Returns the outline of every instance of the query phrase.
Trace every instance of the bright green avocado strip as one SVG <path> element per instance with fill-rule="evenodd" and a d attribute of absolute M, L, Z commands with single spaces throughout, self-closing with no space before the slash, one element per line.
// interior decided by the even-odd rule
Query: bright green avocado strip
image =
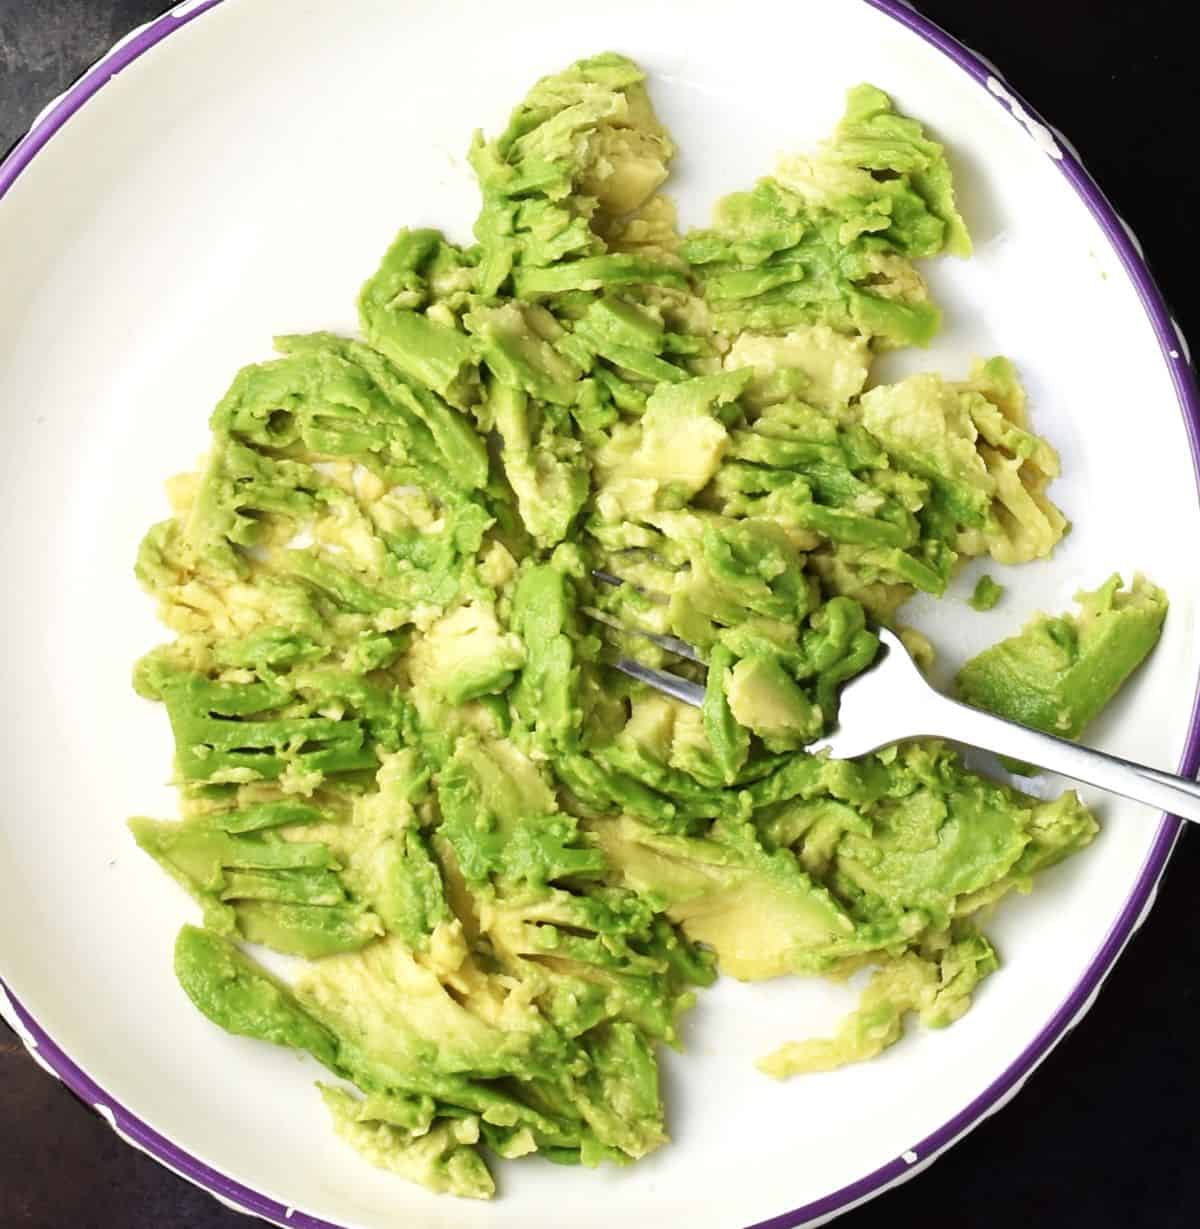
<path fill-rule="evenodd" d="M 170 516 L 146 532 L 135 569 L 172 636 L 134 668 L 138 694 L 163 706 L 173 734 L 180 818 L 130 820 L 134 839 L 195 901 L 203 924 L 179 932 L 175 972 L 189 999 L 218 1027 L 308 1054 L 340 1082 L 320 1087 L 335 1132 L 371 1164 L 444 1194 L 490 1198 L 508 1160 L 532 1154 L 562 1164 L 632 1163 L 668 1141 L 657 1051 L 685 1043 L 684 1014 L 719 973 L 745 979 L 876 970 L 860 1005 L 831 1039 L 788 1043 L 761 1065 L 776 1077 L 869 1058 L 899 1038 L 909 1013 L 936 1027 L 956 1020 L 998 960 L 975 916 L 1094 838 L 1096 820 L 1072 792 L 1043 802 L 969 771 L 950 747 L 926 740 L 841 762 L 805 750 L 837 720 L 840 687 L 875 660 L 878 634 L 915 592 L 943 595 L 966 559 L 986 555 L 1006 565 L 1049 556 L 1068 525 L 1047 494 L 1059 457 L 1032 428 L 1014 365 L 995 356 L 955 380 L 930 371 L 882 384 L 873 363 L 881 351 L 929 343 L 941 322 L 919 262 L 971 252 L 944 148 L 872 85 L 853 87 L 832 138 L 716 206 L 710 226 L 680 235 L 664 186 L 676 151 L 634 62 L 605 52 L 536 83 L 502 132 L 470 143 L 482 202 L 470 246 L 429 228 L 402 228 L 358 296 L 361 336 L 281 335 L 274 356 L 237 372 L 212 415 L 210 451 L 198 470 L 169 481 Z M 1112 580 L 1066 619 L 1042 620 L 968 664 L 959 682 L 969 701 L 1074 736 L 1153 647 L 1167 606 L 1156 588 Z M 620 653 L 704 683 L 704 705 L 687 708 L 613 670 Z M 703 660 L 684 661 L 629 628 L 686 640 Z M 256 947 L 290 957 L 287 984 L 258 963 Z"/>

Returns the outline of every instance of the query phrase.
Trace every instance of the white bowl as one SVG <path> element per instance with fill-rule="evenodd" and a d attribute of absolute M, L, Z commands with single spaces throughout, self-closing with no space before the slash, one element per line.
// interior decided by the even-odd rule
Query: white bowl
<path fill-rule="evenodd" d="M 1193 708 L 1200 663 L 1193 543 L 1200 539 L 1196 473 L 1200 413 L 1183 346 L 1134 243 L 1062 138 L 1030 113 L 990 67 L 898 2 L 610 0 L 600 10 L 541 0 L 482 5 L 465 0 L 192 0 L 132 35 L 48 109 L 0 169 L 0 410 L 4 419 L 0 513 L 10 586 L 2 617 L 6 805 L 0 828 L 0 1006 L 38 1057 L 136 1144 L 232 1204 L 287 1226 L 545 1226 L 814 1224 L 916 1172 L 1011 1095 L 1083 1011 L 1150 904 L 1178 823 L 1116 799 L 1098 799 L 1105 831 L 1092 849 L 1044 876 L 1032 898 L 1008 901 L 989 928 L 1006 962 L 965 1019 L 943 1034 L 913 1034 L 876 1063 L 778 1085 L 756 1074 L 750 1061 L 785 1039 L 823 1031 L 850 1002 L 852 991 L 795 979 L 751 987 L 726 980 L 704 997 L 686 1026 L 688 1053 L 664 1064 L 674 1144 L 629 1170 L 578 1171 L 532 1161 L 502 1168 L 500 1198 L 490 1207 L 437 1198 L 374 1169 L 332 1136 L 306 1060 L 219 1032 L 190 1006 L 171 975 L 171 944 L 191 906 L 133 845 L 122 823 L 130 812 L 173 814 L 167 721 L 129 689 L 130 662 L 162 635 L 130 569 L 142 529 L 166 513 L 161 480 L 192 465 L 207 441 L 206 416 L 238 365 L 267 355 L 272 333 L 354 326 L 354 293 L 400 224 L 435 224 L 466 237 L 477 203 L 463 154 L 474 126 L 495 130 L 535 77 L 599 49 L 619 48 L 649 68 L 654 99 L 682 146 L 675 187 L 685 222 L 700 222 L 713 198 L 769 170 L 777 152 L 807 148 L 836 120 L 846 85 L 871 79 L 949 143 L 978 252 L 971 262 L 938 261 L 927 272 L 948 324 L 931 351 L 893 359 L 891 372 L 934 366 L 958 375 L 974 354 L 1009 353 L 1028 382 L 1036 425 L 1061 448 L 1066 475 L 1053 492 L 1076 525 L 1052 561 L 1020 569 L 1000 610 L 978 616 L 953 597 L 913 609 L 951 666 L 1040 607 L 1062 608 L 1077 587 L 1141 568 L 1169 590 L 1173 604 L 1161 646 L 1092 736 L 1099 745 L 1163 767 L 1195 771 L 1200 731 Z"/>

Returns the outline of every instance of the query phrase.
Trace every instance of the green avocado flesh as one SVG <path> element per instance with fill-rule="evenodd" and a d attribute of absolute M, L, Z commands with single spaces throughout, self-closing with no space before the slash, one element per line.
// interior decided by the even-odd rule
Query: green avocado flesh
<path fill-rule="evenodd" d="M 1119 575 L 1113 575 L 1096 591 L 1076 594 L 1079 610 L 1059 617 L 1035 616 L 1020 633 L 997 644 L 972 659 L 958 672 L 958 690 L 967 703 L 1070 740 L 1078 737 L 1158 642 L 1168 607 L 1165 593 L 1139 575 L 1127 590 Z"/>
<path fill-rule="evenodd" d="M 495 1159 L 536 1153 L 559 1163 L 633 1162 L 668 1140 L 655 1051 L 680 1044 L 680 1016 L 720 971 L 740 979 L 877 970 L 858 1011 L 827 1041 L 790 1043 L 762 1064 L 774 1076 L 868 1058 L 896 1040 L 909 1012 L 936 1026 L 954 1021 L 997 959 L 973 915 L 1092 840 L 1097 824 L 1073 793 L 1042 801 L 968 771 L 951 748 L 927 741 L 840 763 L 803 750 L 835 720 L 839 687 L 873 661 L 876 633 L 917 590 L 940 596 L 964 560 L 984 555 L 1008 565 L 1049 555 L 1067 524 L 1045 493 L 1059 458 L 1030 427 L 1013 365 L 993 357 L 956 381 L 931 373 L 868 386 L 878 352 L 930 341 L 941 318 L 913 261 L 971 251 L 942 148 L 872 85 L 854 87 L 832 139 L 716 206 L 711 227 L 680 235 L 663 186 L 675 150 L 631 61 L 604 53 L 536 83 L 500 135 L 470 147 L 483 200 L 470 247 L 430 230 L 402 230 L 361 292 L 359 339 L 324 333 L 276 338 L 277 357 L 241 370 L 211 416 L 212 446 L 200 471 L 170 481 L 171 517 L 146 533 L 135 569 L 174 637 L 137 663 L 137 691 L 164 705 L 174 734 L 182 820 L 133 819 L 134 838 L 199 904 L 203 924 L 179 934 L 175 971 L 189 998 L 219 1027 L 308 1053 L 331 1073 L 322 1094 L 337 1133 L 379 1167 L 455 1196 L 490 1197 Z M 1078 620 L 1044 622 L 966 667 L 967 698 L 1049 728 L 1077 732 L 1154 642 L 1166 605 L 1148 586 L 1092 595 Z M 705 682 L 704 707 L 686 708 L 613 671 L 621 652 Z M 698 648 L 708 670 L 597 622 L 677 635 Z M 247 943 L 295 958 L 286 984 L 252 959 Z M 597 568 L 631 583 L 598 585 Z"/>
<path fill-rule="evenodd" d="M 994 580 L 990 575 L 984 574 L 979 579 L 968 602 L 976 611 L 985 612 L 991 610 L 998 604 L 1004 594 L 1004 587 Z"/>

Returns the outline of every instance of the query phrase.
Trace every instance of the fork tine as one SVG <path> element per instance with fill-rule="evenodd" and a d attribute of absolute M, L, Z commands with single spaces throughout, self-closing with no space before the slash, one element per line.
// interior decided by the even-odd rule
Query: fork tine
<path fill-rule="evenodd" d="M 657 604 L 666 605 L 670 602 L 668 596 L 658 591 L 647 589 L 640 585 L 602 569 L 592 569 L 591 574 L 594 579 L 610 587 L 618 588 L 626 586 L 646 597 Z"/>
<path fill-rule="evenodd" d="M 649 667 L 632 659 L 623 657 L 612 663 L 615 668 L 628 676 L 640 681 L 669 696 L 697 708 L 702 707 L 705 695 L 705 687 L 674 674 Z"/>
<path fill-rule="evenodd" d="M 585 606 L 579 608 L 581 613 L 598 622 L 616 631 L 639 636 L 652 642 L 667 651 L 691 661 L 704 665 L 704 660 L 690 644 L 670 635 L 662 634 L 627 625 L 612 615 L 594 607 Z"/>
<path fill-rule="evenodd" d="M 612 663 L 614 667 L 628 676 L 640 681 L 665 694 L 697 708 L 702 707 L 705 695 L 705 687 L 669 672 L 653 668 L 627 657 L 622 657 Z M 691 645 L 675 637 L 628 626 L 615 617 L 594 607 L 579 607 L 581 613 L 612 630 L 642 637 L 677 655 L 702 665 L 704 661 Z M 627 583 L 609 573 L 594 570 L 592 575 L 604 583 L 618 586 Z"/>
<path fill-rule="evenodd" d="M 640 636 L 651 641 L 667 651 L 701 665 L 706 664 L 705 660 L 693 646 L 677 637 L 628 626 L 612 615 L 593 607 L 583 607 L 580 611 L 590 617 L 616 630 Z M 597 580 L 604 584 L 615 587 L 620 587 L 628 583 L 618 576 L 600 569 L 593 569 L 591 574 Z"/>

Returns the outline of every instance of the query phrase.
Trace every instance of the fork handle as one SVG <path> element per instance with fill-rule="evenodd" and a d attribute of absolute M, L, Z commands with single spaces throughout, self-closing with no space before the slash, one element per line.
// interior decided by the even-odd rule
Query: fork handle
<path fill-rule="evenodd" d="M 928 710 L 924 724 L 936 726 L 928 733 L 1044 768 L 1079 782 L 1090 784 L 1187 820 L 1200 823 L 1200 784 L 1193 780 L 1139 764 L 1026 727 L 931 692 L 937 702 Z"/>

